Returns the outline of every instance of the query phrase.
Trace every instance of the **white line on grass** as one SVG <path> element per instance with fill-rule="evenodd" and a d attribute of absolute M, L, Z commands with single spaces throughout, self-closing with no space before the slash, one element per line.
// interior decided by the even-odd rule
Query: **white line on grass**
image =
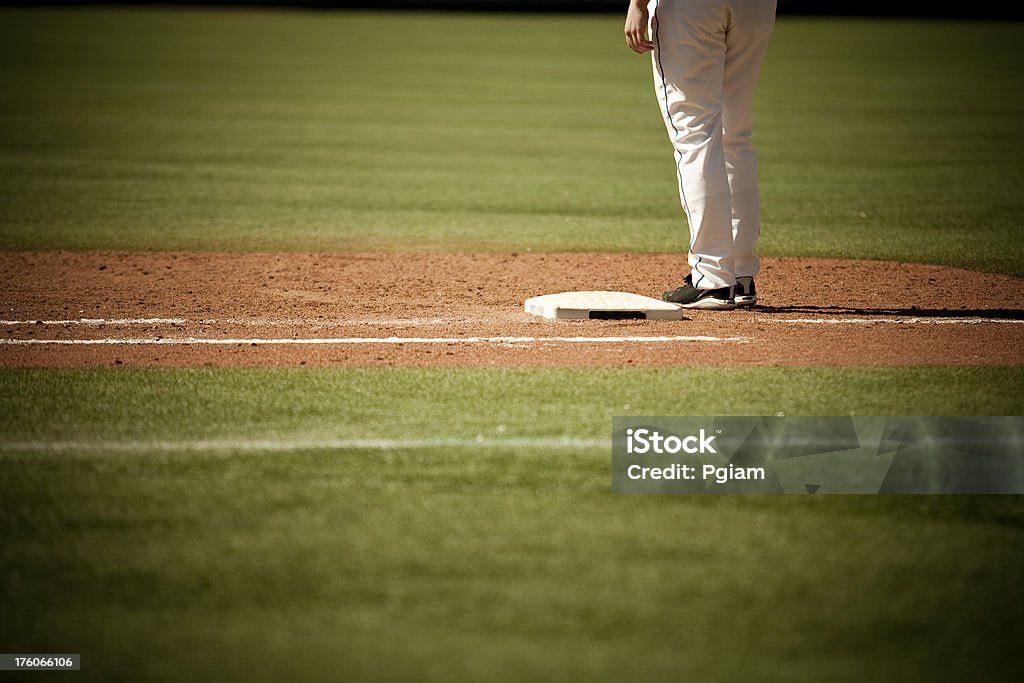
<path fill-rule="evenodd" d="M 589 439 L 566 437 L 487 438 L 481 435 L 474 438 L 402 439 L 299 439 L 295 440 L 251 439 L 147 440 L 105 441 L 20 441 L 0 444 L 0 452 L 55 452 L 78 451 L 135 452 L 202 452 L 225 451 L 248 452 L 285 452 L 307 450 L 408 450 L 435 448 L 468 449 L 473 448 L 585 449 L 611 448 L 611 441 L 606 439 Z"/>
<path fill-rule="evenodd" d="M 0 339 L 0 345 L 25 346 L 36 345 L 284 345 L 404 344 L 487 344 L 590 343 L 598 344 L 625 343 L 721 342 L 745 343 L 751 340 L 746 337 L 679 336 L 620 336 L 598 337 L 530 337 L 497 336 L 493 337 L 359 337 L 337 338 L 288 338 L 276 339 L 254 338 L 243 339 L 238 338 L 122 338 L 76 339 Z"/>

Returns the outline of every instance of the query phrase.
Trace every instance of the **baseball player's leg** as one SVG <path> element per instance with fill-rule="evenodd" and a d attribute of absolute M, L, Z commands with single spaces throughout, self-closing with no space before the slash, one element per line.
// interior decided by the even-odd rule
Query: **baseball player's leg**
<path fill-rule="evenodd" d="M 732 18 L 726 37 L 726 48 L 723 113 L 725 158 L 732 201 L 732 226 L 735 249 L 735 276 L 755 276 L 759 271 L 759 261 L 755 251 L 760 231 L 760 214 L 757 157 L 752 142 L 752 103 L 756 83 L 774 24 L 776 0 L 732 0 L 733 9 Z"/>
<path fill-rule="evenodd" d="M 651 38 L 655 45 L 652 57 L 657 98 L 675 153 L 681 201 L 688 220 L 690 233 L 689 256 L 693 287 L 704 290 L 730 287 L 735 284 L 731 201 L 725 162 L 722 113 L 724 72 L 726 57 L 726 4 L 724 0 L 652 0 L 649 7 L 651 19 Z"/>

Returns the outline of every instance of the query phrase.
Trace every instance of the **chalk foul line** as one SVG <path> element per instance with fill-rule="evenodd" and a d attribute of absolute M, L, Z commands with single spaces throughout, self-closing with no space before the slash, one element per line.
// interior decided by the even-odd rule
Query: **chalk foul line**
<path fill-rule="evenodd" d="M 65 319 L 0 319 L 0 326 L 28 326 L 32 325 L 97 327 L 112 326 L 173 326 L 196 325 L 225 325 L 249 327 L 329 327 L 352 326 L 409 327 L 484 321 L 489 320 L 482 316 L 462 316 L 456 317 L 373 319 L 316 319 L 300 318 L 286 319 L 246 318 L 226 318 L 194 319 L 167 317 L 137 318 L 87 318 Z"/>
<path fill-rule="evenodd" d="M 196 338 L 192 337 L 108 338 L 86 339 L 0 339 L 0 345 L 16 346 L 57 345 L 67 346 L 114 345 L 142 346 L 149 345 L 319 345 L 396 344 L 498 344 L 588 343 L 593 344 L 709 342 L 747 343 L 752 340 L 746 337 L 682 336 L 669 336 L 533 337 L 495 336 L 491 337 L 357 337 L 335 338 Z"/>
<path fill-rule="evenodd" d="M 247 318 L 195 319 L 164 317 L 140 318 L 21 319 L 0 319 L 0 326 L 60 326 L 65 327 L 152 326 L 220 325 L 250 327 L 298 327 L 315 328 L 357 326 L 396 327 L 410 327 L 471 322 L 484 322 L 487 318 L 463 316 L 448 318 L 348 319 L 277 319 Z M 843 325 L 889 324 L 900 325 L 968 325 L 991 324 L 1024 324 L 1024 319 L 983 317 L 979 316 L 970 318 L 946 317 L 876 317 L 841 318 L 783 318 L 759 317 L 756 322 L 769 322 L 782 324 Z"/>
<path fill-rule="evenodd" d="M 760 319 L 759 322 L 769 322 L 789 324 L 803 324 L 836 325 L 846 324 L 857 325 L 880 324 L 919 325 L 969 325 L 992 324 L 1024 324 L 1024 319 L 996 318 L 931 318 L 912 317 L 908 318 L 830 318 Z"/>
<path fill-rule="evenodd" d="M 134 325 L 181 325 L 189 323 L 189 320 L 182 318 L 124 318 L 116 319 L 96 318 L 80 318 L 78 319 L 68 319 L 46 320 L 39 319 L 29 320 L 0 320 L 0 325 L 15 326 L 33 325 L 62 326 L 78 325 L 83 326 L 104 326 L 109 325 L 113 326 Z"/>

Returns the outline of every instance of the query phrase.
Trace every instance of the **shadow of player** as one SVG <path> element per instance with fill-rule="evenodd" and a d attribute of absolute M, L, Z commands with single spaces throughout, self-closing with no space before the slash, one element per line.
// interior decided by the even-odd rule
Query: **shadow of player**
<path fill-rule="evenodd" d="M 869 318 L 874 317 L 939 318 L 968 320 L 979 318 L 1005 320 L 1024 320 L 1024 310 L 999 308 L 987 309 L 931 309 L 914 307 L 904 308 L 874 308 L 835 306 L 764 306 L 758 305 L 752 309 L 761 313 L 800 314 L 813 314 Z"/>

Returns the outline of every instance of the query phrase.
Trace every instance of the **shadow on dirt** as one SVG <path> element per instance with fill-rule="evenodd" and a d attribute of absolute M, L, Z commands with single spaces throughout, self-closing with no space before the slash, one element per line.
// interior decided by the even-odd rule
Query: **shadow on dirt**
<path fill-rule="evenodd" d="M 912 307 L 908 308 L 874 308 L 831 306 L 766 306 L 756 305 L 753 310 L 763 313 L 819 315 L 873 318 L 891 318 L 895 317 L 914 318 L 933 318 L 969 320 L 982 318 L 988 320 L 1024 320 L 1024 309 L 932 309 Z"/>

